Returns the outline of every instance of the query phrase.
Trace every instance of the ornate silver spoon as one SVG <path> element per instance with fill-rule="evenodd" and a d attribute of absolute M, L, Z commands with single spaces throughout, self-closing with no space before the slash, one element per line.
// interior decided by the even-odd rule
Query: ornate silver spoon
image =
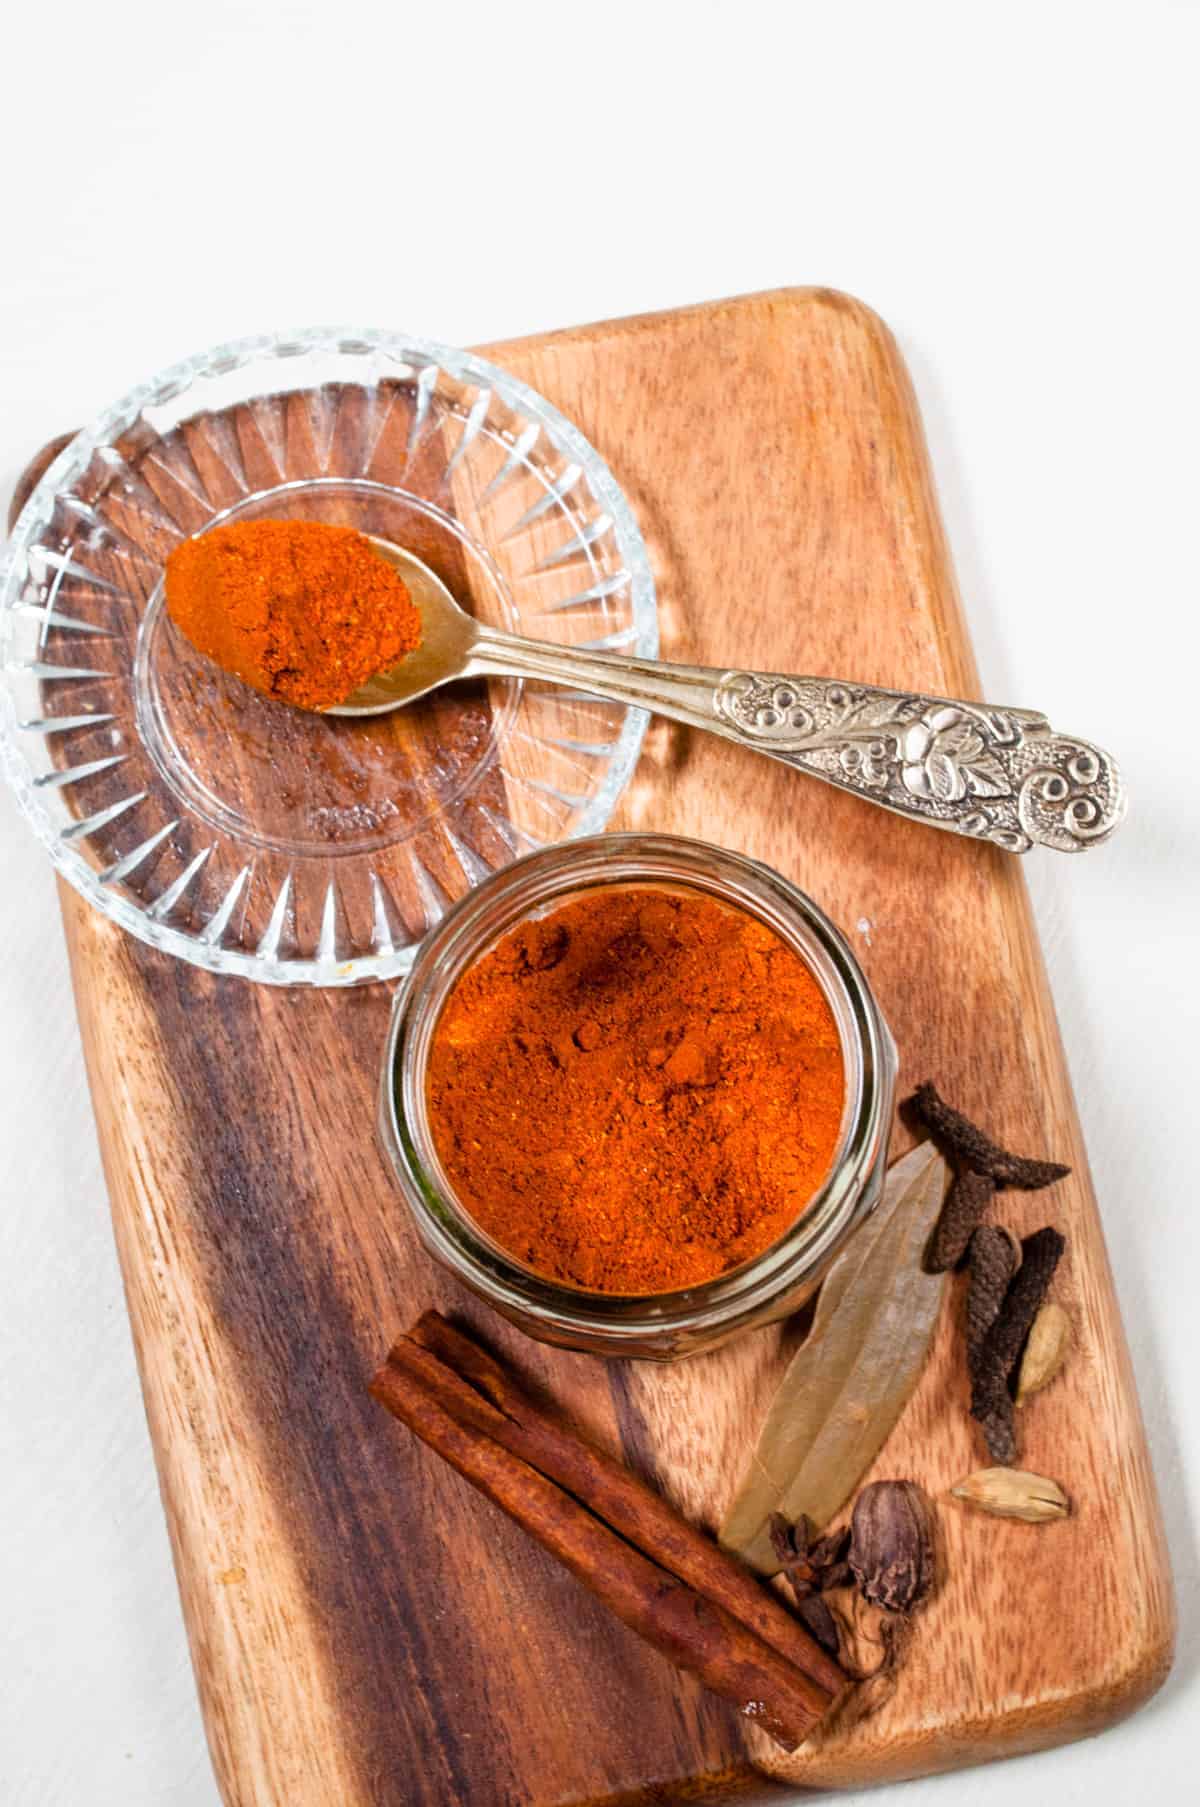
<path fill-rule="evenodd" d="M 702 668 L 574 649 L 503 633 L 478 622 L 461 610 L 439 578 L 415 555 L 372 535 L 374 547 L 402 576 L 422 617 L 423 643 L 397 666 L 376 676 L 328 714 L 379 714 L 410 702 L 443 683 L 466 676 L 512 676 L 547 681 L 613 701 L 647 709 L 754 749 L 899 814 L 1022 853 L 1035 843 L 1072 853 L 1101 844 L 1124 815 L 1125 796 L 1116 764 L 1104 750 L 1074 736 L 1056 734 L 1040 713 L 830 679 Z"/>

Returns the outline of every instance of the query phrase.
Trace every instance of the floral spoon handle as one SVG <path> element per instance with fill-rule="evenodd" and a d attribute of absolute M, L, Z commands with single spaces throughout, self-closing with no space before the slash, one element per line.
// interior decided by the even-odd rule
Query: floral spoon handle
<path fill-rule="evenodd" d="M 541 678 L 659 713 L 758 750 L 890 810 L 1022 854 L 1035 843 L 1070 853 L 1101 844 L 1122 820 L 1126 799 L 1117 767 L 1110 755 L 1087 741 L 1055 733 L 1040 713 L 824 679 L 689 667 L 559 647 L 481 629 L 470 663 L 473 670 Z"/>

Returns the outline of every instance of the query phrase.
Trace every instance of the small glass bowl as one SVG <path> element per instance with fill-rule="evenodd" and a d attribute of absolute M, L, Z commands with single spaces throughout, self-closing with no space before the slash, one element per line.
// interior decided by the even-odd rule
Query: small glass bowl
<path fill-rule="evenodd" d="M 97 908 L 142 940 L 205 969 L 277 985 L 347 986 L 406 972 L 422 936 L 471 885 L 524 852 L 603 829 L 638 756 L 645 712 L 510 678 L 456 683 L 398 712 L 354 719 L 307 714 L 253 691 L 202 658 L 173 626 L 164 607 L 163 566 L 177 543 L 225 522 L 284 516 L 354 526 L 414 550 L 478 619 L 534 638 L 653 657 L 658 647 L 654 586 L 645 547 L 629 506 L 600 456 L 549 403 L 496 366 L 431 341 L 372 329 L 330 327 L 242 339 L 189 359 L 134 390 L 70 441 L 30 496 L 0 564 L 0 765 L 57 869 Z"/>
<path fill-rule="evenodd" d="M 620 834 L 594 837 L 528 856 L 471 891 L 426 939 L 394 1005 L 381 1079 L 380 1131 L 385 1151 L 428 1251 L 482 1298 L 532 1336 L 554 1344 L 615 1356 L 668 1360 L 711 1348 L 744 1329 L 788 1315 L 813 1293 L 828 1265 L 879 1200 L 898 1074 L 895 1045 L 855 957 L 840 932 L 806 895 L 765 865 L 704 843 L 671 836 Z M 426 1109 L 426 1066 L 441 1007 L 461 974 L 521 921 L 550 912 L 583 891 L 614 885 L 694 889 L 739 907 L 771 929 L 802 956 L 825 990 L 839 1027 L 846 1075 L 846 1095 L 839 1144 L 828 1176 L 802 1217 L 768 1250 L 712 1281 L 674 1292 L 635 1296 L 596 1292 L 551 1281 L 518 1261 L 483 1232 L 460 1205 L 438 1159 Z"/>

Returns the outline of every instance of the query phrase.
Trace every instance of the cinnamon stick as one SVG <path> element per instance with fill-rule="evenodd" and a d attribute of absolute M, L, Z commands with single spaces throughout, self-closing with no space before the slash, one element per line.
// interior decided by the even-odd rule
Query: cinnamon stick
<path fill-rule="evenodd" d="M 780 1653 L 738 1617 L 633 1546 L 596 1512 L 499 1440 L 495 1431 L 513 1422 L 416 1343 L 403 1338 L 371 1383 L 371 1392 L 408 1427 L 550 1551 L 613 1612 L 682 1669 L 696 1674 L 707 1687 L 731 1700 L 787 1748 L 794 1748 L 814 1727 L 831 1701 L 831 1691 Z"/>
<path fill-rule="evenodd" d="M 446 1385 L 453 1386 L 465 1412 L 472 1402 L 489 1401 L 495 1417 L 484 1426 L 503 1445 L 576 1496 L 644 1554 L 740 1620 L 832 1695 L 845 1687 L 845 1675 L 777 1596 L 762 1586 L 756 1577 L 626 1468 L 562 1424 L 540 1407 L 489 1353 L 436 1312 L 426 1312 L 388 1359 L 412 1367 L 437 1359 Z"/>

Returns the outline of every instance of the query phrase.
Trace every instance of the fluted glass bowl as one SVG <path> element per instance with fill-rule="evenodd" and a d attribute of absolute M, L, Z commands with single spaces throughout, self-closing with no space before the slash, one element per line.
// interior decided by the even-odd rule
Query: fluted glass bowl
<path fill-rule="evenodd" d="M 565 644 L 657 653 L 655 592 L 641 533 L 607 465 L 557 411 L 530 389 L 479 357 L 382 330 L 320 329 L 229 343 L 171 368 L 105 412 L 58 456 L 22 511 L 0 572 L 3 763 L 27 816 L 61 872 L 95 906 L 140 938 L 204 968 L 276 984 L 347 985 L 406 972 L 420 939 L 471 886 L 525 852 L 603 829 L 639 754 L 644 713 L 511 679 L 459 683 L 392 715 L 355 719 L 307 715 L 252 691 L 196 655 L 164 614 L 164 561 L 180 539 L 228 520 L 295 516 L 349 524 L 415 550 L 442 578 L 465 608 L 491 624 Z"/>

